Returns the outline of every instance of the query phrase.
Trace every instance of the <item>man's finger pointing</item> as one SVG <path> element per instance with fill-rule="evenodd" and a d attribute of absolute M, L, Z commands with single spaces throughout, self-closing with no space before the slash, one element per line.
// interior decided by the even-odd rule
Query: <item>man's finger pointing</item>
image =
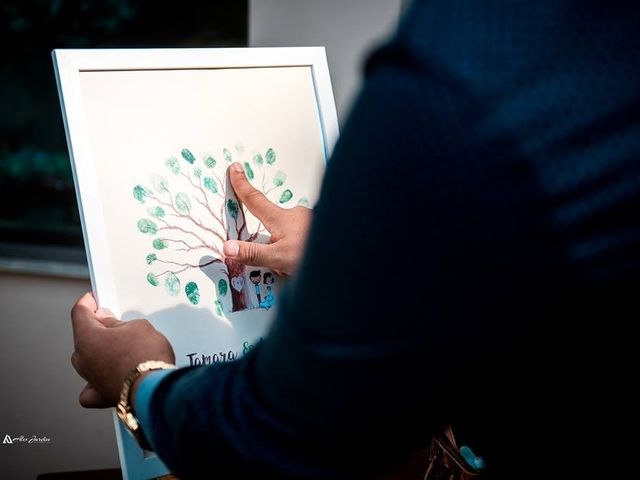
<path fill-rule="evenodd" d="M 236 162 L 229 167 L 229 177 L 233 188 L 239 200 L 248 208 L 250 212 L 262 222 L 269 231 L 274 219 L 281 209 L 276 205 L 266 198 L 264 194 L 253 187 L 246 177 L 243 167 L 240 163 Z"/>

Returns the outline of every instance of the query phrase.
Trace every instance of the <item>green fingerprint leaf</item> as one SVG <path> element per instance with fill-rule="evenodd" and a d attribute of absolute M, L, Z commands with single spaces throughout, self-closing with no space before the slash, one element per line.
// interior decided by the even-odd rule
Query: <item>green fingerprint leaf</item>
<path fill-rule="evenodd" d="M 151 196 L 152 193 L 145 187 L 141 185 L 136 185 L 133 189 L 133 197 L 141 203 L 145 203 L 145 198 Z"/>
<path fill-rule="evenodd" d="M 228 285 L 226 281 L 224 279 L 220 279 L 217 285 L 218 295 L 224 297 L 227 293 L 228 289 Z"/>
<path fill-rule="evenodd" d="M 262 155 L 260 154 L 256 154 L 255 156 L 254 154 L 253 160 L 256 165 L 263 165 L 264 163 L 264 159 Z"/>
<path fill-rule="evenodd" d="M 176 157 L 171 157 L 165 161 L 165 165 L 172 171 L 172 173 L 176 174 L 180 173 L 180 166 L 178 161 Z"/>
<path fill-rule="evenodd" d="M 271 148 L 269 148 L 266 152 L 265 156 L 267 164 L 272 165 L 275 163 L 276 159 L 276 155 L 275 151 Z"/>
<path fill-rule="evenodd" d="M 219 301 L 221 300 L 215 300 L 214 304 L 215 304 L 217 316 L 223 316 L 223 314 L 222 303 Z"/>
<path fill-rule="evenodd" d="M 290 201 L 293 196 L 293 194 L 291 190 L 287 189 L 288 190 L 283 191 L 278 201 L 281 204 L 283 204 L 289 201 Z"/>
<path fill-rule="evenodd" d="M 191 208 L 191 203 L 189 198 L 187 194 L 181 192 L 176 194 L 175 200 L 176 208 L 182 213 L 188 213 Z"/>
<path fill-rule="evenodd" d="M 151 220 L 147 219 L 140 219 L 137 223 L 137 227 L 140 232 L 145 234 L 154 235 L 157 233 L 158 229 L 157 225 Z"/>
<path fill-rule="evenodd" d="M 157 218 L 161 218 L 165 216 L 165 212 L 163 208 L 159 206 L 152 206 L 147 209 L 147 213 L 151 216 Z"/>
<path fill-rule="evenodd" d="M 278 171 L 274 176 L 273 180 L 273 184 L 278 187 L 282 186 L 285 183 L 287 176 L 284 172 L 280 171 Z"/>
<path fill-rule="evenodd" d="M 164 193 L 168 191 L 168 182 L 165 177 L 162 176 L 158 174 L 153 174 L 151 177 L 151 182 L 153 186 L 154 189 L 159 193 Z"/>
<path fill-rule="evenodd" d="M 153 286 L 157 286 L 159 285 L 159 281 L 156 275 L 150 272 L 150 273 L 147 274 L 146 278 L 149 283 Z"/>
<path fill-rule="evenodd" d="M 157 260 L 157 257 L 155 253 L 151 253 L 146 256 L 146 262 L 149 266 L 150 265 L 155 261 Z"/>
<path fill-rule="evenodd" d="M 160 250 L 168 248 L 168 243 L 165 239 L 157 238 L 153 240 L 153 246 L 156 250 Z"/>
<path fill-rule="evenodd" d="M 169 295 L 174 296 L 178 295 L 180 291 L 180 281 L 176 275 L 172 273 L 168 273 L 167 277 L 165 278 L 164 285 L 166 291 Z"/>
<path fill-rule="evenodd" d="M 185 148 L 181 150 L 181 154 L 184 159 L 192 165 L 195 161 L 195 157 L 189 149 Z"/>
<path fill-rule="evenodd" d="M 213 193 L 218 193 L 218 191 L 215 180 L 213 178 L 209 177 L 205 177 L 203 181 L 204 185 L 205 188 L 209 190 Z"/>
<path fill-rule="evenodd" d="M 230 151 L 228 149 L 224 148 L 223 151 L 223 155 L 227 163 L 231 163 L 232 161 L 232 155 Z"/>
<path fill-rule="evenodd" d="M 299 199 L 297 204 L 301 206 L 308 207 L 310 206 L 310 202 L 309 201 L 306 197 L 302 197 Z"/>
<path fill-rule="evenodd" d="M 188 299 L 192 304 L 197 305 L 200 301 L 200 295 L 198 285 L 194 282 L 188 282 L 185 287 L 185 293 Z"/>
<path fill-rule="evenodd" d="M 231 199 L 227 199 L 227 209 L 232 218 L 237 219 L 239 211 L 238 203 Z"/>
<path fill-rule="evenodd" d="M 208 156 L 204 159 L 204 163 L 206 167 L 210 168 L 214 168 L 216 164 L 216 160 L 212 156 Z"/>
<path fill-rule="evenodd" d="M 246 176 L 250 179 L 248 180 L 253 180 L 255 176 L 253 171 L 249 163 L 248 162 L 244 162 L 244 166 L 246 174 Z"/>
<path fill-rule="evenodd" d="M 200 178 L 202 174 L 202 169 L 199 167 L 194 167 L 194 168 L 193 172 L 195 177 Z"/>

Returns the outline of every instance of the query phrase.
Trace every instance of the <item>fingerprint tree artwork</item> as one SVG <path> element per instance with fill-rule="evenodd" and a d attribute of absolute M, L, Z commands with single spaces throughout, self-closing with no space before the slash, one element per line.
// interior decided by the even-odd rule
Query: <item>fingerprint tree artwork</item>
<path fill-rule="evenodd" d="M 168 295 L 176 296 L 183 292 L 189 302 L 196 305 L 203 301 L 200 287 L 194 279 L 193 270 L 202 270 L 215 283 L 216 299 L 211 299 L 219 316 L 229 311 L 229 295 L 231 313 L 252 308 L 248 299 L 246 269 L 244 265 L 224 257 L 222 247 L 226 240 L 238 240 L 255 242 L 267 240 L 265 227 L 260 223 L 250 232 L 246 209 L 238 200 L 230 186 L 226 169 L 235 158 L 243 163 L 246 175 L 250 182 L 271 200 L 282 206 L 293 205 L 294 192 L 287 185 L 287 174 L 277 167 L 277 156 L 273 148 L 268 148 L 264 154 L 256 153 L 244 161 L 244 147 L 236 144 L 234 154 L 227 148 L 222 150 L 221 160 L 211 155 L 196 156 L 190 149 L 184 147 L 178 156 L 173 156 L 164 161 L 164 172 L 151 174 L 148 184 L 134 185 L 133 196 L 143 207 L 146 214 L 136 222 L 139 232 L 150 237 L 150 250 L 144 259 L 149 269 L 145 279 L 151 286 L 163 288 Z M 299 198 L 296 204 L 308 206 L 307 198 Z"/>

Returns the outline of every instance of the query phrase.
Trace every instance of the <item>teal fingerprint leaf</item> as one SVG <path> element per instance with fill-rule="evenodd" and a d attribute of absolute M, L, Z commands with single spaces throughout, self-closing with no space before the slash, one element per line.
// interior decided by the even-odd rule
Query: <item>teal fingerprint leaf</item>
<path fill-rule="evenodd" d="M 133 189 L 133 197 L 141 203 L 144 203 L 146 198 L 152 195 L 152 193 L 145 187 L 141 185 L 136 185 Z"/>
<path fill-rule="evenodd" d="M 222 297 L 226 296 L 228 289 L 228 285 L 225 279 L 220 279 L 217 285 L 218 295 Z"/>
<path fill-rule="evenodd" d="M 200 294 L 198 286 L 195 282 L 188 282 L 185 287 L 185 293 L 188 299 L 192 304 L 197 305 L 200 301 Z"/>
<path fill-rule="evenodd" d="M 215 180 L 210 177 L 206 177 L 203 179 L 204 187 L 209 190 L 214 194 L 218 193 L 218 191 Z"/>
<path fill-rule="evenodd" d="M 173 173 L 177 175 L 180 171 L 180 166 L 178 160 L 174 157 L 169 157 L 165 162 L 166 167 Z"/>
<path fill-rule="evenodd" d="M 154 189 L 159 193 L 164 193 L 168 191 L 168 182 L 165 177 L 162 176 L 158 174 L 153 174 L 151 177 L 151 182 Z"/>
<path fill-rule="evenodd" d="M 237 219 L 239 211 L 238 203 L 231 199 L 227 199 L 227 209 L 232 218 Z"/>
<path fill-rule="evenodd" d="M 298 201 L 297 203 L 299 206 L 303 206 L 308 208 L 310 205 L 310 204 L 309 200 L 305 197 L 301 197 Z"/>
<path fill-rule="evenodd" d="M 193 171 L 194 175 L 196 178 L 200 178 L 202 174 L 202 169 L 199 167 L 194 167 Z"/>
<path fill-rule="evenodd" d="M 223 155 L 227 163 L 231 163 L 233 159 L 232 156 L 231 152 L 228 149 L 224 148 L 223 151 Z"/>
<path fill-rule="evenodd" d="M 147 209 L 147 213 L 151 216 L 157 218 L 162 218 L 165 216 L 165 212 L 163 208 L 159 206 L 152 206 Z"/>
<path fill-rule="evenodd" d="M 184 214 L 188 213 L 191 208 L 191 203 L 188 195 L 181 192 L 176 194 L 175 199 L 175 204 L 178 211 Z"/>
<path fill-rule="evenodd" d="M 157 257 L 155 253 L 151 253 L 146 256 L 146 262 L 149 266 L 150 265 L 155 261 L 157 260 Z"/>
<path fill-rule="evenodd" d="M 260 154 L 255 154 L 253 158 L 254 163 L 259 166 L 264 164 L 264 159 L 262 155 Z"/>
<path fill-rule="evenodd" d="M 274 176 L 273 180 L 273 184 L 277 187 L 281 186 L 285 183 L 287 176 L 284 172 L 280 171 L 278 171 Z"/>
<path fill-rule="evenodd" d="M 220 300 L 215 300 L 214 304 L 215 304 L 217 316 L 224 316 L 223 313 L 222 302 L 221 304 Z"/>
<path fill-rule="evenodd" d="M 137 223 L 137 227 L 140 232 L 146 234 L 150 235 L 154 235 L 157 233 L 158 229 L 157 225 L 151 220 L 147 219 L 140 219 Z"/>
<path fill-rule="evenodd" d="M 168 243 L 165 239 L 157 238 L 155 239 L 154 239 L 152 244 L 154 249 L 159 250 L 165 249 L 168 248 Z"/>
<path fill-rule="evenodd" d="M 293 196 L 293 194 L 291 190 L 287 189 L 288 190 L 283 191 L 278 201 L 281 204 L 288 203 L 286 202 L 290 201 Z"/>
<path fill-rule="evenodd" d="M 148 282 L 149 283 L 153 286 L 157 286 L 159 285 L 159 281 L 156 275 L 150 272 L 150 273 L 147 274 L 146 278 Z"/>
<path fill-rule="evenodd" d="M 253 180 L 255 176 L 253 171 L 249 163 L 248 162 L 244 162 L 244 167 L 246 175 L 249 180 Z"/>
<path fill-rule="evenodd" d="M 189 149 L 185 148 L 181 151 L 182 158 L 183 157 L 188 163 L 193 164 L 195 161 L 195 157 L 192 152 Z"/>
<path fill-rule="evenodd" d="M 216 161 L 212 156 L 207 156 L 204 160 L 204 162 L 205 166 L 209 168 L 213 168 L 215 167 L 217 162 Z"/>
<path fill-rule="evenodd" d="M 178 295 L 180 291 L 180 281 L 177 276 L 173 273 L 168 273 L 165 279 L 164 284 L 165 290 L 169 295 L 174 296 Z"/>
<path fill-rule="evenodd" d="M 265 155 L 266 163 L 270 165 L 274 164 L 276 160 L 276 155 L 275 151 L 271 148 L 270 148 L 266 151 Z"/>

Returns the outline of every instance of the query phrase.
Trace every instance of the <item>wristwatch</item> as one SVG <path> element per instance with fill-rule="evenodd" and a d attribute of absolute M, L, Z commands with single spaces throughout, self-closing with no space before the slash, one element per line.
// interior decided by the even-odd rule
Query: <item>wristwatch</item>
<path fill-rule="evenodd" d="M 136 439 L 142 448 L 149 450 L 150 447 L 141 430 L 140 424 L 133 412 L 131 404 L 131 394 L 132 388 L 136 380 L 144 373 L 156 370 L 169 369 L 176 369 L 176 366 L 162 361 L 146 361 L 141 363 L 130 372 L 125 379 L 118 403 L 116 409 L 118 416 L 125 426 L 132 434 Z"/>

